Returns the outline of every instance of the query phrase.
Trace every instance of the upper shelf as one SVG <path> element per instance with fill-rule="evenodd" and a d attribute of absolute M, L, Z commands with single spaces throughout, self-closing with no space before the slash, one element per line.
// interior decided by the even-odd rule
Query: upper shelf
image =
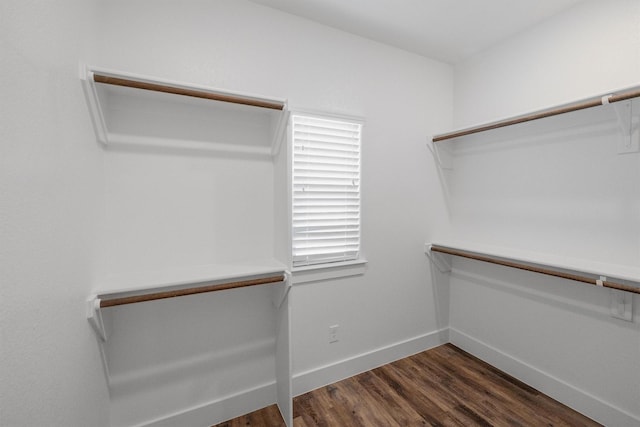
<path fill-rule="evenodd" d="M 92 67 L 84 66 L 81 74 L 97 137 L 103 144 L 121 144 L 249 154 L 263 156 L 273 156 L 278 152 L 284 133 L 288 116 L 286 101 L 225 91 Z"/>
<path fill-rule="evenodd" d="M 432 139 L 433 143 L 469 135 L 541 119 L 581 110 L 628 100 L 634 98 L 640 97 L 640 88 L 636 87 L 631 89 L 623 90 L 617 93 L 590 98 L 585 100 L 517 116 L 450 132 L 434 135 Z"/>

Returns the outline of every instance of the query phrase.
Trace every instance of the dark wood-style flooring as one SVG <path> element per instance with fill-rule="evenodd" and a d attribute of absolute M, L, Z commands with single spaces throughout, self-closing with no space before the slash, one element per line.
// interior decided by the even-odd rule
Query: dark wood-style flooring
<path fill-rule="evenodd" d="M 389 364 L 299 396 L 294 399 L 294 427 L 324 426 L 328 427 L 361 426 L 545 426 L 599 426 L 599 424 L 473 356 L 450 344 L 446 344 Z M 272 406 L 220 424 L 214 427 L 264 426 L 269 427 L 285 425 L 276 406 Z"/>

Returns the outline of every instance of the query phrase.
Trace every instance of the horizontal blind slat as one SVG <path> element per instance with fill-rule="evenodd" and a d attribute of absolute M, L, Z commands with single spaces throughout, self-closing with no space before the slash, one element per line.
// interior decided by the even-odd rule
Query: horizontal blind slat
<path fill-rule="evenodd" d="M 361 125 L 357 123 L 297 115 L 292 117 L 293 155 L 293 235 L 292 240 L 294 266 L 356 259 L 359 253 L 360 237 L 360 147 Z"/>

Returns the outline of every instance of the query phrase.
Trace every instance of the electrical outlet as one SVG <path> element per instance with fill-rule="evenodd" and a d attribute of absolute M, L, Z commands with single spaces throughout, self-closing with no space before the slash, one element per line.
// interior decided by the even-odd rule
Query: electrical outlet
<path fill-rule="evenodd" d="M 337 324 L 329 326 L 329 337 L 328 342 L 330 343 L 334 343 L 339 341 L 338 335 L 339 325 Z"/>

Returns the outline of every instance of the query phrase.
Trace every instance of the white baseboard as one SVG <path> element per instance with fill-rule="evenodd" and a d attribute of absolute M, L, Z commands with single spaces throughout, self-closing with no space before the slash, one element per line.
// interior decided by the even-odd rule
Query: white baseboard
<path fill-rule="evenodd" d="M 604 425 L 620 427 L 640 427 L 640 419 L 631 414 L 612 405 L 535 367 L 513 357 L 454 328 L 450 328 L 449 333 L 451 343 L 497 368 L 507 373 L 560 402 Z"/>
<path fill-rule="evenodd" d="M 276 403 L 277 396 L 276 385 L 275 381 L 232 395 L 228 396 L 221 399 L 191 408 L 154 420 L 141 424 L 136 427 L 151 427 L 200 426 L 204 427 L 213 425 L 254 411 Z"/>
<path fill-rule="evenodd" d="M 364 353 L 327 365 L 293 375 L 293 395 L 297 396 L 318 388 L 350 377 L 400 359 L 437 346 L 449 342 L 448 328 L 436 331 Z"/>
<path fill-rule="evenodd" d="M 431 348 L 450 342 L 455 345 L 581 413 L 607 426 L 626 427 L 635 427 L 640 426 L 639 418 L 606 402 L 539 369 L 513 357 L 454 328 L 445 328 L 339 361 L 316 369 L 294 374 L 293 379 L 293 395 L 296 396 Z M 138 427 L 209 426 L 253 411 L 275 403 L 277 399 L 276 382 L 271 382 L 248 390 L 158 419 L 141 424 Z"/>
<path fill-rule="evenodd" d="M 365 353 L 316 369 L 296 375 L 293 379 L 293 388 L 294 396 L 352 376 L 408 356 L 448 342 L 448 329 L 443 329 Z M 134 427 L 143 427 L 208 426 L 234 418 L 268 406 L 277 402 L 277 387 L 275 381 L 204 404 L 139 424 Z"/>

